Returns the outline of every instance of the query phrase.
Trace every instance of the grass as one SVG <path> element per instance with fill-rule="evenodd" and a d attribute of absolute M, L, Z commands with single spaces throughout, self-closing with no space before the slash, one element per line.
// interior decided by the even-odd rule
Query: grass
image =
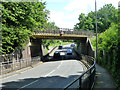
<path fill-rule="evenodd" d="M 51 47 L 52 46 L 53 47 L 61 45 L 64 45 L 71 44 L 71 42 L 61 42 L 63 41 L 57 43 L 56 41 L 56 43 L 52 43 L 48 46 Z"/>
<path fill-rule="evenodd" d="M 96 49 L 96 37 L 91 37 L 90 40 L 92 45 L 95 51 Z"/>
<path fill-rule="evenodd" d="M 61 41 L 56 40 L 55 41 L 50 43 L 49 41 L 50 45 L 48 46 L 48 50 L 46 47 L 46 52 L 47 54 L 50 48 L 54 48 L 56 46 L 63 45 L 72 44 L 72 42 L 64 42 L 60 40 Z"/>
<path fill-rule="evenodd" d="M 71 42 L 62 42 L 61 45 L 73 44 Z"/>
<path fill-rule="evenodd" d="M 64 45 L 71 44 L 71 42 L 66 42 L 60 41 L 58 42 L 52 43 L 48 46 L 51 47 L 52 46 L 53 47 L 61 45 Z"/>

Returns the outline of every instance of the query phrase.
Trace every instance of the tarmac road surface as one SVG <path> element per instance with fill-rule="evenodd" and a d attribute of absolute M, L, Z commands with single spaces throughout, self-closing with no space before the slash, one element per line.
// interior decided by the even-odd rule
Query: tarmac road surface
<path fill-rule="evenodd" d="M 85 69 L 83 68 L 85 67 L 79 60 L 71 59 L 66 60 L 68 59 L 64 60 L 63 60 L 46 62 L 26 71 L 22 72 L 18 73 L 20 74 L 15 74 L 15 75 L 5 78 L 2 79 L 2 85 L 0 87 L 5 88 L 15 88 L 19 90 L 25 88 L 63 88 L 70 83 L 70 82 L 78 77 L 83 73 Z"/>

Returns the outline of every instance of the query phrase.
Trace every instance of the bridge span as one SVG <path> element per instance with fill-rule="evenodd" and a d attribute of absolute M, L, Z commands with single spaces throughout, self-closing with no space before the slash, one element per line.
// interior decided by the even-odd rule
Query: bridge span
<path fill-rule="evenodd" d="M 29 47 L 31 52 L 31 56 L 34 57 L 39 56 L 39 58 L 36 58 L 40 61 L 43 56 L 42 44 L 41 40 L 44 39 L 68 39 L 79 40 L 80 42 L 78 45 L 78 50 L 74 49 L 75 54 L 72 55 L 80 56 L 82 54 L 86 55 L 83 57 L 83 62 L 80 62 L 77 58 L 77 60 L 72 58 L 67 60 L 68 59 L 63 60 L 63 58 L 59 60 L 55 61 L 51 62 L 53 61 L 48 62 L 27 71 L 21 73 L 21 72 L 17 75 L 12 76 L 4 79 L 2 79 L 2 86 L 0 86 L 1 89 L 1 87 L 6 88 L 16 88 L 19 90 L 25 88 L 50 88 L 51 86 L 54 88 L 62 88 L 65 90 L 70 88 L 77 84 L 77 88 L 78 86 L 79 90 L 82 90 L 82 88 L 88 88 L 88 89 L 92 88 L 94 84 L 95 70 L 95 64 L 94 55 L 94 51 L 91 44 L 89 39 L 90 33 L 85 31 L 83 34 L 83 32 L 69 31 L 63 31 L 48 30 L 44 31 L 35 31 L 35 33 L 33 33 L 33 37 L 30 38 L 31 45 Z M 84 67 L 82 67 L 83 63 L 85 66 L 89 66 L 88 70 L 86 71 Z M 21 63 L 24 61 L 20 61 L 20 67 L 21 69 L 22 65 Z M 30 63 L 26 63 L 26 67 L 28 64 Z M 13 66 L 12 71 L 13 70 L 15 70 Z M 70 57 L 64 56 L 68 58 Z M 12 64 L 10 65 L 14 66 Z M 91 56 L 93 57 L 89 57 L 90 56 Z M 62 31 L 62 35 L 61 34 Z M 63 50 L 62 52 L 64 52 Z M 33 60 L 32 58 L 31 60 Z M 36 38 L 33 38 L 34 37 Z M 86 64 L 88 65 L 85 65 Z"/>
<path fill-rule="evenodd" d="M 76 30 L 66 29 L 62 28 L 64 29 L 54 30 L 49 30 L 41 31 L 35 30 L 32 37 L 30 38 L 31 46 L 30 45 L 31 51 L 31 55 L 33 56 L 40 55 L 42 58 L 43 54 L 42 49 L 41 44 L 42 46 L 42 41 L 40 40 L 45 39 L 66 39 L 75 40 L 79 40 L 80 42 L 78 46 L 79 48 L 79 52 L 81 52 L 81 54 L 87 55 L 94 56 L 94 52 L 91 50 L 93 49 L 89 39 L 90 36 L 94 35 L 93 31 L 89 31 L 88 29 L 88 31 L 84 30 Z"/>
<path fill-rule="evenodd" d="M 35 30 L 34 34 L 33 32 L 33 37 L 37 38 L 46 39 L 70 39 L 75 40 L 86 39 L 88 37 L 93 35 L 93 31 L 89 31 L 81 30 L 77 31 L 79 30 L 73 30 L 69 29 L 71 30 L 67 29 L 68 30 L 64 29 L 60 29 L 62 30 L 49 30 L 41 31 Z"/>

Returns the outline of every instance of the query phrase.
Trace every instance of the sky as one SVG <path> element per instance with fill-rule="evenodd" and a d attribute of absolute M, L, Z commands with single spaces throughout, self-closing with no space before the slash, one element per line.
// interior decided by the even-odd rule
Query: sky
<path fill-rule="evenodd" d="M 47 8 L 50 12 L 49 18 L 50 17 L 49 21 L 51 22 L 55 22 L 56 26 L 58 26 L 60 28 L 71 28 L 71 29 L 73 28 L 75 24 L 79 22 L 78 19 L 79 15 L 82 13 L 86 14 L 86 16 L 89 12 L 94 11 L 95 11 L 95 0 L 43 0 L 41 1 L 46 1 L 46 10 Z M 106 4 L 110 4 L 110 3 L 117 8 L 118 8 L 118 3 L 120 0 L 96 0 L 97 4 L 97 10 L 98 10 Z"/>

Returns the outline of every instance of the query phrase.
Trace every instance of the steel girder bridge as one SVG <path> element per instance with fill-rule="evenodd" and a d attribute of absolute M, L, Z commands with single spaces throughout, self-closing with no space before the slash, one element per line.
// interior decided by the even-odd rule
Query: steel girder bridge
<path fill-rule="evenodd" d="M 37 38 L 46 39 L 72 39 L 77 40 L 78 38 L 78 40 L 82 39 L 86 39 L 87 37 L 92 36 L 94 35 L 93 31 L 87 30 L 88 31 L 84 30 L 77 30 L 71 29 L 62 28 L 55 30 L 56 29 L 51 30 L 53 29 L 50 29 L 42 31 L 35 30 L 33 34 L 33 37 Z"/>

